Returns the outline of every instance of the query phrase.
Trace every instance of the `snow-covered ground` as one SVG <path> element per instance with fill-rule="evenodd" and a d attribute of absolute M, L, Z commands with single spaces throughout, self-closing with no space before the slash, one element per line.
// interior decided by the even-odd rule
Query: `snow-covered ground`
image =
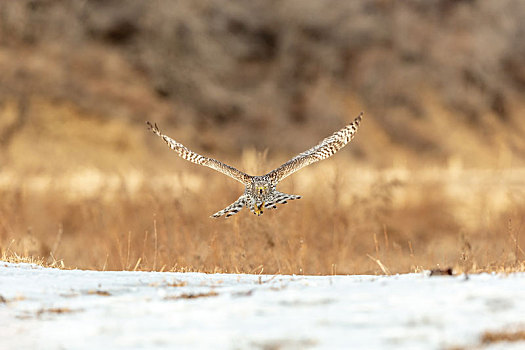
<path fill-rule="evenodd" d="M 0 349 L 183 349 L 188 348 L 233 349 L 447 349 L 456 346 L 478 347 L 482 332 L 511 329 L 525 325 L 525 274 L 495 275 L 486 274 L 450 277 L 430 277 L 426 274 L 412 274 L 393 276 L 271 276 L 220 274 L 132 272 L 107 272 L 48 269 L 26 264 L 0 263 Z M 525 348 L 525 342 L 491 343 L 490 348 Z"/>

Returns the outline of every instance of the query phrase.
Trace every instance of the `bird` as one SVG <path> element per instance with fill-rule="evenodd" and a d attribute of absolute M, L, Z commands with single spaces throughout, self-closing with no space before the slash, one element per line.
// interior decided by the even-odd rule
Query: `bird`
<path fill-rule="evenodd" d="M 206 166 L 232 178 L 245 185 L 245 191 L 237 200 L 223 209 L 210 216 L 215 219 L 224 215 L 228 218 L 236 214 L 246 206 L 254 214 L 258 216 L 262 215 L 265 209 L 276 209 L 278 204 L 285 204 L 290 200 L 301 199 L 300 195 L 282 193 L 276 189 L 277 184 L 292 174 L 306 166 L 329 157 L 333 155 L 353 139 L 359 127 L 363 116 L 363 111 L 352 122 L 324 139 L 315 146 L 299 154 L 277 168 L 262 176 L 252 176 L 219 161 L 196 153 L 161 132 L 157 125 L 147 121 L 148 128 L 155 134 L 164 140 L 171 149 L 177 152 L 179 156 L 186 160 L 199 165 Z"/>

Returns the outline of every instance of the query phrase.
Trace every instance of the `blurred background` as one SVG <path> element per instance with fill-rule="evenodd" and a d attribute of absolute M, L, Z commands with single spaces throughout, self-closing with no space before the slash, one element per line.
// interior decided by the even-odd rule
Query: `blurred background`
<path fill-rule="evenodd" d="M 487 1 L 464 0 L 420 1 L 369 0 L 352 2 L 301 0 L 248 1 L 18 1 L 0 1 L 0 249 L 4 259 L 35 259 L 56 266 L 107 269 L 185 270 L 266 273 L 384 273 L 416 271 L 441 265 L 466 270 L 523 269 L 525 256 L 519 242 L 525 240 L 525 121 L 525 2 L 517 0 Z M 145 120 L 156 121 L 164 132 L 196 152 L 211 156 L 252 174 L 264 174 L 351 121 L 362 110 L 366 114 L 355 141 L 332 158 L 303 170 L 281 184 L 281 191 L 304 195 L 302 199 L 257 218 L 244 211 L 228 221 L 207 218 L 233 201 L 244 191 L 240 185 L 211 170 L 185 162 L 145 129 Z"/>

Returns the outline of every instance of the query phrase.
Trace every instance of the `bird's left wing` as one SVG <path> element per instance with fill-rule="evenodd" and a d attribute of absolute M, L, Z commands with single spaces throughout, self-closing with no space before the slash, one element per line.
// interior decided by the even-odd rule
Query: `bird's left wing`
<path fill-rule="evenodd" d="M 330 136 L 324 139 L 317 145 L 293 158 L 276 169 L 267 174 L 276 183 L 280 181 L 304 167 L 313 163 L 330 157 L 352 140 L 357 131 L 363 115 L 362 111 L 354 121 Z"/>

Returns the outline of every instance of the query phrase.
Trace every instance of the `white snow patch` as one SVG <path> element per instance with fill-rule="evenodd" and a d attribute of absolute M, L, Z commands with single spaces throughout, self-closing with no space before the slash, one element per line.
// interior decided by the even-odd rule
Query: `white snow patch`
<path fill-rule="evenodd" d="M 0 349 L 181 349 L 190 348 L 235 349 L 444 349 L 454 346 L 476 346 L 483 331 L 523 326 L 525 322 L 525 273 L 507 275 L 486 274 L 450 277 L 428 277 L 427 273 L 390 276 L 268 276 L 225 274 L 135 272 L 109 272 L 49 269 L 27 264 L 0 263 Z M 490 348 L 525 347 L 525 343 L 495 344 Z"/>

